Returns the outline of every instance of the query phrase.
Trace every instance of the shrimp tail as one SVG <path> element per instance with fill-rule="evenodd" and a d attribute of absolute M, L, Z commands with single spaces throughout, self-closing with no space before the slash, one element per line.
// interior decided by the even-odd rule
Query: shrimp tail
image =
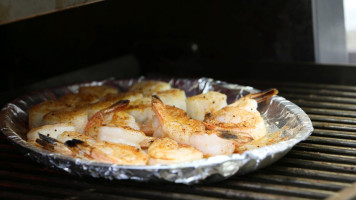
<path fill-rule="evenodd" d="M 279 91 L 275 88 L 271 88 L 273 89 L 270 89 L 266 91 L 258 93 L 254 93 L 246 95 L 245 97 L 250 98 L 255 100 L 259 103 L 260 103 L 272 97 L 272 96 L 277 95 Z"/>
<path fill-rule="evenodd" d="M 84 133 L 88 133 L 90 129 L 95 128 L 93 127 L 99 126 L 103 123 L 104 119 L 104 115 L 114 112 L 116 112 L 120 111 L 124 109 L 128 106 L 130 101 L 128 100 L 121 100 L 117 102 L 108 107 L 101 110 L 95 113 L 88 121 L 85 127 L 84 132 Z"/>
<path fill-rule="evenodd" d="M 127 107 L 129 105 L 130 101 L 131 100 L 122 100 L 118 101 L 112 105 L 107 108 L 103 109 L 103 114 L 114 112 L 120 111 Z"/>
<path fill-rule="evenodd" d="M 44 135 L 40 133 L 39 132 L 39 137 L 40 138 L 36 139 L 36 143 L 40 145 L 45 149 L 52 152 L 57 152 L 62 153 L 66 155 L 73 155 L 72 151 L 62 143 L 54 138 Z"/>
<path fill-rule="evenodd" d="M 153 110 L 157 117 L 160 122 L 164 122 L 165 118 L 169 116 L 167 112 L 164 104 L 160 98 L 156 95 L 152 95 L 152 106 Z"/>
<path fill-rule="evenodd" d="M 218 136 L 224 139 L 231 139 L 235 141 L 239 144 L 244 144 L 252 141 L 253 139 L 253 138 L 250 134 L 243 132 L 230 131 L 223 130 L 225 131 L 218 131 Z"/>

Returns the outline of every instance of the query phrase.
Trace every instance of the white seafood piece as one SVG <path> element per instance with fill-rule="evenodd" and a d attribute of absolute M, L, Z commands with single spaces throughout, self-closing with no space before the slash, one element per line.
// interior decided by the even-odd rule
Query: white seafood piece
<path fill-rule="evenodd" d="M 56 137 L 66 131 L 75 131 L 75 126 L 72 125 L 74 124 L 68 123 L 60 123 L 58 124 L 45 125 L 31 129 L 27 134 L 27 140 L 30 141 L 34 141 L 39 138 L 39 134 L 40 134 L 54 138 L 58 138 Z"/>
<path fill-rule="evenodd" d="M 97 140 L 100 141 L 105 141 L 113 143 L 119 143 L 133 146 L 139 148 L 140 148 L 140 143 L 144 141 L 146 139 L 146 135 L 143 132 L 139 131 L 126 127 L 119 127 L 105 126 L 101 126 L 98 131 Z"/>
<path fill-rule="evenodd" d="M 227 97 L 226 95 L 219 92 L 209 91 L 209 92 L 202 94 L 197 95 L 190 97 L 187 98 L 186 102 L 188 115 L 194 119 L 201 121 L 203 121 L 206 114 L 215 112 L 228 105 L 226 101 Z"/>
<path fill-rule="evenodd" d="M 138 82 L 132 85 L 129 89 L 129 91 L 137 91 L 142 93 L 147 96 L 150 96 L 155 92 L 171 89 L 171 87 L 169 83 L 161 81 L 141 81 L 143 82 Z"/>
<path fill-rule="evenodd" d="M 109 94 L 116 94 L 118 93 L 118 89 L 114 87 L 106 85 L 102 85 L 100 86 L 88 86 L 80 87 L 78 91 L 79 94 L 90 94 L 95 95 L 99 97 L 104 97 Z"/>
<path fill-rule="evenodd" d="M 110 101 L 114 103 L 121 100 L 130 100 L 128 101 L 132 102 L 136 100 L 141 99 L 143 96 L 144 95 L 140 92 L 136 91 L 133 91 L 129 92 L 113 94 L 108 94 L 101 100 L 104 101 Z"/>
<path fill-rule="evenodd" d="M 186 95 L 184 90 L 178 89 L 173 88 L 173 89 L 166 90 L 157 92 L 155 93 L 162 101 L 165 105 L 168 105 L 176 107 L 182 109 L 186 111 Z"/>
<path fill-rule="evenodd" d="M 66 94 L 66 95 L 59 98 L 58 101 L 59 102 L 63 103 L 68 106 L 71 107 L 81 106 L 98 102 L 100 99 L 99 97 L 93 94 L 85 94 L 69 93 L 71 94 Z"/>
<path fill-rule="evenodd" d="M 197 149 L 187 145 L 178 144 L 177 142 L 169 138 L 158 138 L 149 146 L 148 150 L 148 154 L 150 158 L 148 164 L 150 165 L 165 164 L 169 164 L 185 162 L 201 159 L 203 158 L 203 153 L 198 150 Z"/>
<path fill-rule="evenodd" d="M 55 124 L 62 123 L 72 123 L 72 125 L 76 128 L 75 131 L 82 132 L 83 132 L 86 125 L 88 121 L 88 115 L 86 111 L 82 109 L 68 108 L 69 109 L 64 109 L 56 111 L 52 111 L 43 116 L 43 121 L 42 119 L 41 125 Z"/>
<path fill-rule="evenodd" d="M 49 112 L 64 109 L 69 107 L 65 104 L 64 103 L 52 100 L 48 100 L 41 103 L 37 104 L 33 106 L 29 109 L 29 128 L 31 129 L 40 126 L 42 121 L 43 116 Z"/>
<path fill-rule="evenodd" d="M 239 99 L 235 102 L 231 104 L 226 106 L 215 112 L 209 113 L 205 116 L 204 123 L 207 128 L 213 130 L 224 130 L 233 132 L 238 133 L 238 132 L 250 134 L 255 140 L 267 135 L 267 130 L 264 121 L 261 115 L 257 109 L 257 103 L 264 101 L 270 98 L 279 92 L 275 89 L 270 90 L 265 92 L 249 94 Z"/>
<path fill-rule="evenodd" d="M 136 122 L 139 124 L 141 130 L 147 134 L 152 135 L 153 133 L 152 122 L 154 113 L 152 109 L 151 102 L 151 97 L 144 97 L 131 102 L 130 102 L 129 106 L 125 109 L 125 111 L 134 117 Z"/>
<path fill-rule="evenodd" d="M 207 132 L 193 134 L 190 139 L 190 144 L 191 146 L 196 148 L 202 152 L 207 156 L 224 155 L 229 155 L 233 153 L 235 149 L 235 141 L 233 140 L 225 139 L 218 136 L 217 131 L 205 131 Z"/>

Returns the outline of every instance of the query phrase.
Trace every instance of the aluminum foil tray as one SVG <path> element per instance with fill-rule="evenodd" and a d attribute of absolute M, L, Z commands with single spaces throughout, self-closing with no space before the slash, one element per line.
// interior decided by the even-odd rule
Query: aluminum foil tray
<path fill-rule="evenodd" d="M 55 88 L 32 93 L 18 98 L 9 103 L 2 108 L 0 115 L 0 126 L 1 130 L 14 145 L 18 146 L 21 151 L 27 156 L 41 164 L 63 170 L 71 174 L 82 176 L 88 176 L 100 178 L 122 180 L 126 179 L 142 181 L 164 181 L 187 184 L 203 183 L 220 181 L 236 174 L 244 174 L 264 167 L 276 161 L 286 154 L 294 145 L 308 137 L 313 130 L 312 124 L 309 118 L 304 111 L 293 103 L 280 96 L 275 96 L 270 100 L 259 104 L 259 110 L 262 114 L 268 127 L 269 136 L 278 133 L 278 139 L 265 146 L 252 148 L 240 154 L 235 154 L 227 156 L 216 156 L 201 160 L 185 163 L 168 165 L 138 166 L 117 165 L 93 162 L 65 156 L 60 154 L 54 153 L 38 148 L 31 144 L 26 142 L 26 134 L 28 130 L 28 108 L 45 100 L 54 99 L 69 93 L 73 93 L 77 92 L 79 87 L 91 85 L 112 85 L 116 87 L 121 91 L 126 91 L 133 83 L 147 79 L 143 77 L 137 79 L 129 79 L 117 80 L 113 79 L 101 81 L 84 83 Z M 251 87 L 232 84 L 207 78 L 193 79 L 181 79 L 154 79 L 171 82 L 172 87 L 184 89 L 188 97 L 193 95 L 212 90 L 221 92 L 227 94 L 229 104 L 244 95 L 253 92 L 260 91 Z"/>

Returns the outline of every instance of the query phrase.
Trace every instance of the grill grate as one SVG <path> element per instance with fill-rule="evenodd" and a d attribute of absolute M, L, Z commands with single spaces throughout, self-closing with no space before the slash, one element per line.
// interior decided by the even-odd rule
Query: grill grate
<path fill-rule="evenodd" d="M 239 84 L 250 85 L 262 89 L 273 87 L 280 89 L 280 95 L 297 104 L 310 116 L 315 130 L 308 139 L 298 144 L 283 158 L 274 164 L 256 172 L 241 176 L 234 176 L 227 180 L 219 183 L 202 185 L 189 186 L 174 184 L 140 183 L 131 181 L 115 181 L 101 180 L 84 177 L 75 177 L 60 171 L 49 169 L 37 164 L 21 155 L 16 148 L 7 141 L 4 135 L 0 135 L 0 199 L 7 199 L 203 199 L 231 199 L 235 198 L 258 199 L 311 199 L 338 198 L 342 195 L 353 195 L 356 179 L 356 98 L 356 87 L 350 86 L 294 83 L 243 83 Z"/>

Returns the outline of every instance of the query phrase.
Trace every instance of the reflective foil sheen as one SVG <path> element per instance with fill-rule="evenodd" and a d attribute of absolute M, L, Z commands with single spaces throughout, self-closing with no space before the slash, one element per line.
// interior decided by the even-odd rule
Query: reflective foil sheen
<path fill-rule="evenodd" d="M 142 77 L 138 79 L 108 80 L 79 84 L 56 88 L 32 93 L 28 95 L 20 97 L 7 104 L 1 111 L 0 120 L 0 127 L 2 132 L 25 154 L 39 163 L 66 171 L 71 174 L 82 176 L 88 176 L 100 178 L 121 180 L 128 179 L 142 181 L 165 181 L 177 183 L 190 184 L 221 181 L 235 174 L 244 174 L 266 166 L 276 161 L 286 154 L 294 145 L 308 137 L 311 133 L 313 129 L 312 124 L 309 118 L 302 109 L 284 98 L 279 96 L 274 96 L 271 100 L 259 104 L 259 110 L 262 114 L 266 122 L 271 135 L 276 132 L 281 133 L 276 141 L 264 146 L 248 150 L 240 154 L 235 154 L 228 156 L 217 156 L 191 162 L 171 165 L 139 166 L 131 166 L 107 164 L 88 161 L 65 156 L 47 151 L 36 147 L 26 142 L 26 134 L 28 130 L 28 108 L 45 100 L 54 99 L 69 93 L 77 92 L 79 87 L 91 85 L 112 85 L 116 87 L 121 91 L 125 91 L 134 83 L 144 80 L 149 80 Z M 170 82 L 173 87 L 185 90 L 187 97 L 212 90 L 224 93 L 228 96 L 228 103 L 232 103 L 243 95 L 253 92 L 259 91 L 251 87 L 232 84 L 207 78 L 201 78 L 199 79 L 154 79 Z"/>

